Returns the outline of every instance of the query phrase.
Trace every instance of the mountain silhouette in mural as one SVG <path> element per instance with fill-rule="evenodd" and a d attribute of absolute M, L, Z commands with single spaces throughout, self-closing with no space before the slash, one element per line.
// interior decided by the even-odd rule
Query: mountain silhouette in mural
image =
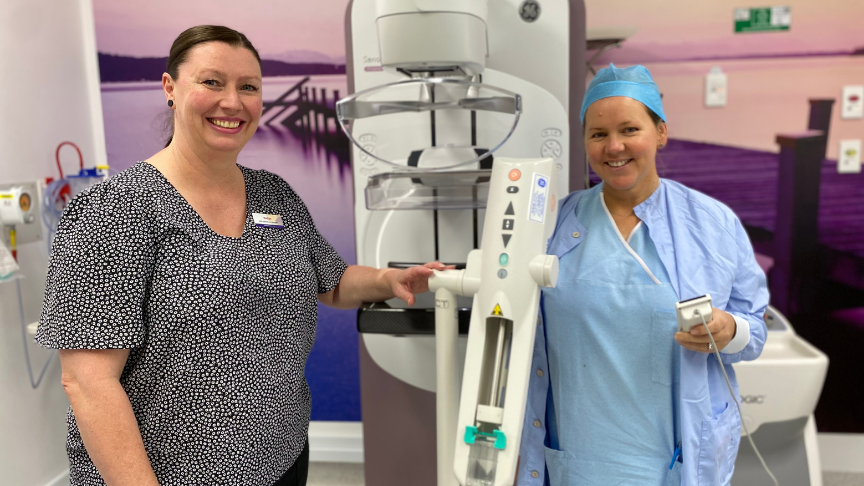
<path fill-rule="evenodd" d="M 332 56 L 315 51 L 304 49 L 294 49 L 278 53 L 266 53 L 262 54 L 262 58 L 272 60 L 285 62 L 291 64 L 322 64 L 345 65 L 345 55 L 336 56 Z"/>
<path fill-rule="evenodd" d="M 782 38 L 758 38 L 758 42 L 754 42 L 755 37 L 742 36 L 711 42 L 669 43 L 625 41 L 621 48 L 608 50 L 597 59 L 595 64 L 602 65 L 611 62 L 618 64 L 641 63 L 666 63 L 733 60 L 749 60 L 783 58 L 844 57 L 864 55 L 864 45 L 855 48 L 827 49 L 815 48 L 802 41 L 789 42 Z"/>
<path fill-rule="evenodd" d="M 168 57 L 136 57 L 108 54 L 99 52 L 98 58 L 101 82 L 160 81 L 165 70 Z M 345 74 L 345 64 L 335 64 L 316 62 L 287 62 L 278 60 L 262 59 L 261 64 L 263 77 L 305 75 Z"/>

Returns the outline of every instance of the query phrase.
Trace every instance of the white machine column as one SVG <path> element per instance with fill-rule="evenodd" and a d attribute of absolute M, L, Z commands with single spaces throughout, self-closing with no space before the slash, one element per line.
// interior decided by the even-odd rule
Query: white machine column
<path fill-rule="evenodd" d="M 435 334 L 436 338 L 436 402 L 437 476 L 437 486 L 459 486 L 452 467 L 454 456 L 459 399 L 458 376 L 459 372 L 457 347 L 458 331 L 458 309 L 455 295 L 444 286 L 436 290 Z"/>

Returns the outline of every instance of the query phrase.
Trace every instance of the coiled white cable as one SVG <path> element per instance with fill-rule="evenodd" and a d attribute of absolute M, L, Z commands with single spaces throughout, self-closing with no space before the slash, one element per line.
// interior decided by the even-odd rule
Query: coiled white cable
<path fill-rule="evenodd" d="M 29 352 L 27 326 L 25 322 L 25 318 L 23 300 L 20 282 L 16 280 L 17 293 L 20 316 L 21 316 L 21 328 L 25 358 L 31 386 L 34 390 L 39 387 L 54 357 L 57 353 L 56 350 L 52 350 L 39 375 L 38 379 L 34 379 L 34 374 L 31 363 Z"/>
<path fill-rule="evenodd" d="M 737 408 L 740 418 L 748 439 L 753 449 L 765 470 L 771 478 L 775 486 L 779 486 L 777 479 L 770 470 L 755 444 L 743 418 L 740 405 L 736 397 L 724 365 L 722 361 L 718 347 L 715 342 L 704 316 L 698 309 L 694 309 L 694 314 L 699 315 L 704 325 L 710 339 L 714 354 L 717 360 L 724 377 L 731 396 Z"/>

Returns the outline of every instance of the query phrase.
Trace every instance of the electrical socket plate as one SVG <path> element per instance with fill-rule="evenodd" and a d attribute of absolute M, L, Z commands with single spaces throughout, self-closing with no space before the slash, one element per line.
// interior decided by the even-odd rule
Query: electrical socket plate
<path fill-rule="evenodd" d="M 722 72 L 720 68 L 714 67 L 705 79 L 705 107 L 724 107 L 727 103 L 727 96 L 728 82 L 727 75 Z"/>
<path fill-rule="evenodd" d="M 41 211 L 42 197 L 44 186 L 43 182 L 23 182 L 21 183 L 0 183 L 0 190 L 7 190 L 13 187 L 23 187 L 32 195 L 33 215 L 36 217 L 32 223 L 16 226 L 16 242 L 19 247 L 24 244 L 42 241 L 43 227 L 42 215 Z M 9 231 L 4 226 L 0 232 L 0 237 L 7 246 L 9 245 Z"/>
<path fill-rule="evenodd" d="M 849 140 L 841 140 L 837 167 L 838 173 L 860 173 L 862 170 L 861 156 L 862 148 L 862 139 L 851 139 Z"/>

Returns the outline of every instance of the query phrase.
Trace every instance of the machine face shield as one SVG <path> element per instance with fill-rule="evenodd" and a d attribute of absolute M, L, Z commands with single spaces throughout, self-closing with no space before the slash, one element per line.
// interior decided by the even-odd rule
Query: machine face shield
<path fill-rule="evenodd" d="M 375 87 L 342 99 L 336 104 L 337 120 L 348 138 L 365 156 L 402 170 L 445 171 L 459 168 L 476 169 L 478 162 L 490 156 L 507 142 L 516 129 L 522 110 L 520 95 L 497 87 L 466 80 L 430 78 L 408 80 Z M 454 159 L 428 167 L 411 166 L 407 161 L 411 152 L 428 148 L 441 148 L 462 149 L 467 157 Z M 383 154 L 389 144 L 379 144 L 379 150 L 371 150 L 361 141 L 365 120 L 388 115 L 388 121 L 376 121 L 379 132 L 382 124 L 390 125 L 386 131 L 392 141 L 392 153 Z M 430 133 L 408 150 L 404 149 L 405 137 L 415 136 L 419 133 Z M 475 133 L 471 138 L 455 142 L 444 135 L 452 132 Z M 475 153 L 474 147 L 482 147 L 481 153 Z M 482 117 L 482 123 L 475 122 Z"/>

